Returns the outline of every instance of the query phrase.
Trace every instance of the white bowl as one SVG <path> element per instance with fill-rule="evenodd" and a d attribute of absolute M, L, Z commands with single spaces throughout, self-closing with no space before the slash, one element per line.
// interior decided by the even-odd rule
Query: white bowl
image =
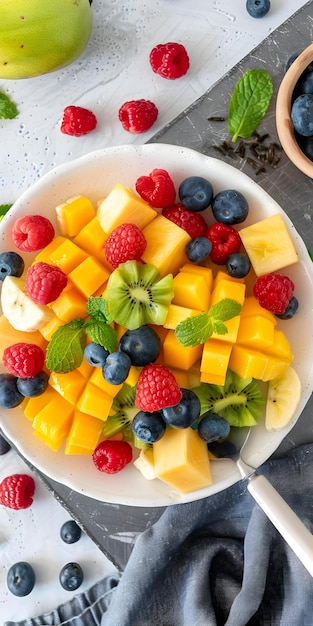
<path fill-rule="evenodd" d="M 299 256 L 299 262 L 283 271 L 295 281 L 297 297 L 301 300 L 299 310 L 294 318 L 285 322 L 279 322 L 290 342 L 294 353 L 294 366 L 302 382 L 302 399 L 292 423 L 282 431 L 270 432 L 265 430 L 263 418 L 257 424 L 249 461 L 256 467 L 263 463 L 275 450 L 295 423 L 309 398 L 313 388 L 313 327 L 312 320 L 313 298 L 313 284 L 312 265 L 305 246 L 289 219 L 275 201 L 253 181 L 243 173 L 223 162 L 182 147 L 158 144 L 140 146 L 122 146 L 102 150 L 92 153 L 52 170 L 21 196 L 0 224 L 1 250 L 14 249 L 10 234 L 15 219 L 22 215 L 39 213 L 49 217 L 55 224 L 54 207 L 74 194 L 83 194 L 89 197 L 95 204 L 108 193 L 117 181 L 132 188 L 138 176 L 149 174 L 155 167 L 168 170 L 177 187 L 186 176 L 197 175 L 208 178 L 213 185 L 214 193 L 226 188 L 235 188 L 245 195 L 251 207 L 245 225 L 279 212 L 283 215 Z M 212 463 L 214 483 L 207 488 L 187 494 L 179 494 L 159 480 L 147 481 L 134 466 L 128 465 L 120 474 L 106 475 L 96 470 L 90 457 L 64 455 L 63 451 L 53 452 L 33 435 L 31 424 L 24 416 L 20 408 L 8 410 L 1 410 L 0 423 L 2 429 L 20 451 L 33 465 L 53 479 L 81 493 L 101 501 L 137 506 L 162 506 L 196 500 L 216 493 L 236 482 L 240 477 L 235 464 L 229 460 L 221 460 Z"/>

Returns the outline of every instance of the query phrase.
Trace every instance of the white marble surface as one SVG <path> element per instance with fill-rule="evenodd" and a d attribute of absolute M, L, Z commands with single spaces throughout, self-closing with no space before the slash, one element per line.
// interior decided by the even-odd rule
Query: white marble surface
<path fill-rule="evenodd" d="M 300 0 L 272 0 L 271 9 L 267 16 L 258 20 L 251 18 L 246 12 L 245 1 L 213 0 L 156 0 L 152 2 L 148 0 L 93 0 L 94 26 L 90 41 L 83 55 L 69 67 L 41 77 L 16 81 L 0 80 L 0 89 L 14 101 L 20 112 L 15 120 L 0 120 L 0 205 L 12 202 L 35 181 L 53 167 L 90 151 L 108 146 L 145 142 L 210 87 L 272 31 L 306 3 Z M 36 492 L 33 505 L 25 511 L 13 511 L 0 506 L 0 612 L 3 622 L 38 615 L 50 610 L 72 596 L 58 584 L 58 571 L 66 561 L 77 560 L 85 567 L 85 581 L 80 591 L 88 587 L 106 573 L 113 571 L 113 567 L 88 537 L 84 536 L 77 544 L 66 546 L 59 538 L 59 528 L 69 516 L 36 479 Z M 168 81 L 154 74 L 148 64 L 149 52 L 153 46 L 167 41 L 178 41 L 184 44 L 189 53 L 191 65 L 187 75 L 175 81 Z M 157 105 L 159 112 L 158 120 L 149 132 L 139 135 L 132 135 L 123 130 L 117 116 L 118 109 L 125 100 L 148 98 Z M 59 130 L 64 107 L 72 103 L 92 109 L 98 118 L 97 130 L 82 138 L 65 136 Z M 38 571 L 37 582 L 33 592 L 25 598 L 16 598 L 6 590 L 6 570 L 17 560 L 29 560 Z M 0 480 L 7 475 L 28 469 L 12 450 L 0 458 Z"/>

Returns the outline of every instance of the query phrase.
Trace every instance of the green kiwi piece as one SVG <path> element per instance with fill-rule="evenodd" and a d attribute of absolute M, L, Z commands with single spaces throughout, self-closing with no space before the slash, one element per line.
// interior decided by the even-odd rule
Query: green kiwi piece
<path fill-rule="evenodd" d="M 261 416 L 265 401 L 260 388 L 256 380 L 251 378 L 247 379 L 243 379 L 230 370 L 228 370 L 224 386 L 205 383 L 201 383 L 198 387 L 193 388 L 201 403 L 201 415 L 206 412 L 216 413 L 227 420 L 231 426 L 240 427 L 247 427 L 255 425 L 257 420 Z"/>
<path fill-rule="evenodd" d="M 124 382 L 123 386 L 115 397 L 112 406 L 113 413 L 109 415 L 103 426 L 102 435 L 105 438 L 109 438 L 131 425 L 133 418 L 138 412 L 138 408 L 134 405 L 136 390 L 136 386 L 131 386 Z"/>
<path fill-rule="evenodd" d="M 161 278 L 159 273 L 156 267 L 150 264 L 139 264 L 135 261 L 131 260 L 119 265 L 110 275 L 108 282 L 105 296 L 110 314 L 115 322 L 131 330 L 135 329 L 144 324 L 148 324 L 163 325 L 167 316 L 169 306 L 174 294 L 173 280 L 173 276 L 169 274 Z"/>

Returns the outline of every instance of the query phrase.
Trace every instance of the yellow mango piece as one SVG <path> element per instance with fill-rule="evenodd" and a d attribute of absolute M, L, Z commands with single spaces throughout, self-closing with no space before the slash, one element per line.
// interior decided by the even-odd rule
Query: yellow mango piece
<path fill-rule="evenodd" d="M 90 255 L 94 256 L 102 263 L 110 268 L 112 267 L 107 261 L 104 252 L 105 243 L 108 238 L 108 234 L 102 228 L 98 217 L 95 217 L 79 232 L 72 241 Z"/>
<path fill-rule="evenodd" d="M 202 276 L 206 281 L 208 290 L 210 291 L 212 290 L 213 280 L 213 274 L 211 268 L 209 268 L 198 265 L 191 263 L 186 263 L 180 268 L 180 272 L 185 272 Z"/>
<path fill-rule="evenodd" d="M 42 262 L 51 263 L 51 258 L 50 256 L 54 251 L 57 248 L 64 242 L 66 241 L 66 238 L 62 236 L 56 236 L 52 241 L 36 254 L 34 261 L 37 262 Z"/>
<path fill-rule="evenodd" d="M 52 450 L 55 452 L 58 452 L 62 446 L 64 441 L 64 437 L 63 436 L 58 439 L 51 439 L 44 434 L 40 431 L 36 430 L 33 430 L 33 433 L 35 437 L 36 437 L 46 445 Z"/>
<path fill-rule="evenodd" d="M 93 452 L 97 445 L 103 428 L 103 421 L 90 415 L 85 414 L 76 409 L 74 415 L 72 423 L 66 442 L 65 454 L 67 451 L 68 447 L 76 446 L 81 448 L 85 448 L 89 450 L 89 454 Z"/>
<path fill-rule="evenodd" d="M 241 284 L 245 283 L 245 278 L 238 278 L 230 276 L 227 272 L 222 270 L 218 270 L 215 276 L 213 284 L 213 289 L 215 288 L 220 280 L 226 280 L 230 282 L 240 283 Z"/>
<path fill-rule="evenodd" d="M 171 303 L 185 307 L 190 307 L 190 305 L 195 309 L 207 312 L 209 307 L 210 299 L 210 292 L 207 285 L 207 282 L 204 277 L 199 274 L 185 272 L 179 272 L 174 278 L 174 297 Z"/>
<path fill-rule="evenodd" d="M 58 267 L 66 274 L 68 274 L 87 257 L 87 253 L 78 246 L 73 243 L 70 239 L 64 239 L 64 241 L 50 253 L 49 257 L 50 259 L 50 263 Z"/>
<path fill-rule="evenodd" d="M 90 449 L 78 446 L 73 446 L 75 445 L 69 444 L 66 439 L 64 450 L 65 455 L 78 455 L 91 456 L 93 451 L 90 450 Z"/>
<path fill-rule="evenodd" d="M 75 405 L 85 386 L 86 381 L 82 374 L 76 369 L 72 371 L 67 373 L 63 373 L 51 372 L 49 379 L 49 385 L 53 388 L 65 399 L 71 404 Z"/>
<path fill-rule="evenodd" d="M 88 381 L 76 405 L 76 408 L 83 413 L 87 413 L 104 421 L 107 419 L 110 410 L 113 403 L 113 397 L 108 394 L 94 384 Z"/>
<path fill-rule="evenodd" d="M 187 318 L 196 316 L 201 314 L 202 310 L 196 310 L 175 304 L 170 303 L 166 319 L 164 323 L 164 329 L 175 329 L 179 323 L 187 319 Z"/>
<path fill-rule="evenodd" d="M 92 373 L 89 380 L 98 387 L 104 391 L 109 395 L 114 398 L 122 387 L 122 384 L 118 385 L 114 385 L 106 381 L 102 373 L 102 368 L 96 367 Z"/>
<path fill-rule="evenodd" d="M 97 210 L 97 216 L 101 226 L 104 231 L 109 234 L 116 228 L 124 223 L 132 223 L 138 226 L 141 230 L 152 220 L 156 217 L 157 213 L 151 206 L 131 190 L 118 183 L 113 188 L 106 198 L 101 201 Z"/>
<path fill-rule="evenodd" d="M 143 233 L 147 241 L 147 246 L 142 256 L 142 260 L 146 263 L 151 264 L 156 266 L 162 276 L 171 273 L 176 274 L 181 266 L 186 262 L 187 258 L 185 250 L 186 246 L 191 240 L 188 233 L 168 219 L 161 215 L 156 215 L 158 216 L 143 229 Z"/>
<path fill-rule="evenodd" d="M 49 401 L 55 397 L 55 391 L 48 385 L 46 391 L 42 394 L 38 396 L 28 399 L 26 403 L 23 407 L 23 412 L 25 416 L 28 420 L 32 421 L 42 408 L 46 406 Z"/>
<path fill-rule="evenodd" d="M 19 331 L 12 327 L 7 318 L 3 314 L 0 317 L 0 358 L 2 355 L 4 350 L 8 347 L 16 343 L 25 342 L 27 339 L 27 343 L 31 343 L 40 346 L 44 351 L 48 343 L 39 331 L 27 332 L 27 336 L 24 331 Z"/>
<path fill-rule="evenodd" d="M 97 291 L 107 280 L 110 274 L 109 270 L 102 265 L 96 258 L 89 256 L 76 267 L 73 271 L 69 273 L 69 278 L 75 286 L 84 295 L 86 299 Z"/>
<path fill-rule="evenodd" d="M 168 366 L 178 368 L 184 370 L 189 370 L 194 364 L 194 363 L 200 359 L 202 352 L 202 345 L 198 345 L 193 347 L 189 346 L 187 347 L 181 346 L 176 337 L 174 330 L 169 330 L 163 344 L 163 353 L 164 363 Z"/>
<path fill-rule="evenodd" d="M 136 367 L 132 365 L 130 369 L 127 377 L 125 381 L 125 383 L 131 386 L 135 386 L 137 384 L 141 368 L 137 367 Z"/>
<path fill-rule="evenodd" d="M 39 331 L 41 334 L 46 340 L 48 342 L 51 340 L 52 336 L 60 326 L 64 325 L 66 323 L 64 320 L 60 320 L 55 314 Z"/>
<path fill-rule="evenodd" d="M 241 377 L 244 378 L 256 378 L 263 381 L 264 374 L 269 364 L 269 357 L 265 354 L 256 350 L 253 351 L 249 348 L 235 344 L 233 347 L 229 362 L 229 368 Z"/>
<path fill-rule="evenodd" d="M 213 333 L 211 337 L 213 338 L 211 339 L 217 339 L 222 342 L 231 343 L 236 343 L 240 324 L 240 317 L 239 315 L 232 318 L 232 319 L 225 322 L 224 323 L 227 328 L 227 334 L 222 335 L 217 333 Z"/>
<path fill-rule="evenodd" d="M 200 375 L 201 381 L 223 385 L 225 382 L 226 375 L 232 349 L 232 345 L 222 342 L 217 339 L 210 338 L 209 340 L 204 343 L 200 367 L 201 377 Z M 206 376 L 202 376 L 203 372 Z"/>
<path fill-rule="evenodd" d="M 56 216 L 58 225 L 61 235 L 72 237 L 78 234 L 83 227 L 92 219 L 96 216 L 96 212 L 91 202 L 87 197 L 79 195 L 75 195 L 56 207 Z"/>
<path fill-rule="evenodd" d="M 206 487 L 212 483 L 211 469 L 206 444 L 192 428 L 185 429 L 168 429 L 162 438 L 153 445 L 154 469 L 156 477 L 168 484 L 181 493 L 187 493 L 201 489 Z"/>
<path fill-rule="evenodd" d="M 87 316 L 86 307 L 86 298 L 70 283 L 62 292 L 59 297 L 48 305 L 59 319 L 68 322 L 76 318 L 83 318 Z"/>
<path fill-rule="evenodd" d="M 237 342 L 242 345 L 263 351 L 272 345 L 274 340 L 274 326 L 270 320 L 262 316 L 257 316 L 242 318 L 240 324 L 237 338 Z"/>
<path fill-rule="evenodd" d="M 188 372 L 180 369 L 174 368 L 170 367 L 172 368 L 168 368 L 172 373 L 174 375 L 179 387 L 184 388 L 189 388 L 189 377 Z"/>
<path fill-rule="evenodd" d="M 86 359 L 84 357 L 81 364 L 77 369 L 83 376 L 86 380 L 89 379 L 94 370 L 94 367 L 90 365 Z"/>
<path fill-rule="evenodd" d="M 290 362 L 293 360 L 293 355 L 290 344 L 287 338 L 284 334 L 280 329 L 274 329 L 273 343 L 268 347 L 266 349 L 267 354 L 273 355 L 277 357 L 277 358 L 281 358 L 286 360 Z"/>
<path fill-rule="evenodd" d="M 36 415 L 33 420 L 33 429 L 38 433 L 46 440 L 57 445 L 64 440 L 68 434 L 71 424 L 74 410 L 73 406 L 64 399 L 60 394 L 55 391 L 54 395 Z"/>
<path fill-rule="evenodd" d="M 249 296 L 245 298 L 243 303 L 240 315 L 241 319 L 245 317 L 249 317 L 260 316 L 264 317 L 271 321 L 273 325 L 277 325 L 277 319 L 275 315 L 261 306 L 258 301 L 254 296 Z"/>
<path fill-rule="evenodd" d="M 277 357 L 273 357 L 269 356 L 267 364 L 263 373 L 263 376 L 261 380 L 265 382 L 269 381 L 281 376 L 290 366 L 290 361 L 285 361 Z"/>
<path fill-rule="evenodd" d="M 221 277 L 217 282 L 213 290 L 211 298 L 211 306 L 216 303 L 226 298 L 231 299 L 237 302 L 242 305 L 244 301 L 245 297 L 245 285 L 244 283 L 226 279 Z"/>

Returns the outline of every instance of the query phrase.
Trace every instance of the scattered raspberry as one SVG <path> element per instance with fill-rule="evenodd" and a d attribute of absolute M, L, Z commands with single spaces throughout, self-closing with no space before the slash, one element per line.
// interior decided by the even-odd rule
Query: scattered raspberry
<path fill-rule="evenodd" d="M 176 224 L 186 231 L 192 239 L 204 236 L 207 228 L 207 225 L 203 216 L 188 209 L 181 203 L 173 204 L 173 205 L 162 210 L 162 215 Z"/>
<path fill-rule="evenodd" d="M 2 358 L 5 368 L 12 374 L 21 378 L 30 378 L 42 371 L 44 365 L 45 357 L 43 350 L 38 346 L 34 344 L 23 342 L 16 343 L 8 347 L 4 350 Z"/>
<path fill-rule="evenodd" d="M 79 137 L 89 133 L 96 128 L 97 124 L 97 119 L 93 112 L 85 108 L 77 106 L 72 105 L 68 106 L 64 109 L 61 125 L 61 132 L 65 134 L 74 136 Z"/>
<path fill-rule="evenodd" d="M 289 277 L 278 274 L 267 274 L 257 278 L 254 288 L 254 296 L 262 307 L 274 313 L 279 315 L 284 313 L 293 295 L 295 286 Z"/>
<path fill-rule="evenodd" d="M 3 480 L 0 484 L 0 504 L 15 510 L 28 508 L 32 503 L 35 490 L 35 484 L 33 478 L 26 474 L 13 474 L 3 479 Z"/>
<path fill-rule="evenodd" d="M 61 269 L 55 266 L 42 262 L 37 262 L 27 270 L 25 282 L 25 289 L 30 298 L 37 304 L 44 305 L 54 301 L 60 294 L 67 284 L 67 277 Z"/>
<path fill-rule="evenodd" d="M 114 230 L 113 230 L 106 241 L 104 250 L 107 259 L 111 265 L 115 268 L 121 263 L 123 263 L 129 260 L 140 260 L 141 257 L 146 247 L 147 242 L 141 230 L 134 224 L 123 224 Z"/>
<path fill-rule="evenodd" d="M 170 206 L 175 202 L 176 192 L 174 184 L 168 172 L 163 169 L 155 169 L 147 176 L 142 176 L 137 179 L 135 185 L 137 193 L 147 202 L 152 206 L 156 208 L 164 208 Z"/>
<path fill-rule="evenodd" d="M 149 60 L 153 71 L 166 79 L 176 79 L 186 74 L 190 66 L 189 59 L 186 49 L 182 44 L 171 42 L 163 44 L 160 44 L 156 46 L 151 50 Z"/>
<path fill-rule="evenodd" d="M 237 231 L 231 226 L 216 222 L 207 229 L 205 235 L 212 243 L 212 249 L 210 255 L 211 260 L 218 265 L 224 265 L 231 254 L 239 252 L 241 245 L 241 240 Z"/>
<path fill-rule="evenodd" d="M 146 412 L 154 412 L 170 406 L 174 406 L 179 403 L 182 397 L 182 393 L 173 374 L 164 366 L 156 363 L 144 366 L 140 373 L 138 380 L 135 401 L 136 407 Z"/>
<path fill-rule="evenodd" d="M 17 219 L 12 228 L 12 239 L 19 250 L 26 252 L 32 252 L 43 248 L 53 240 L 55 233 L 54 228 L 50 220 L 40 215 L 32 215 L 26 216 Z"/>
<path fill-rule="evenodd" d="M 132 449 L 130 444 L 124 441 L 112 440 L 105 440 L 98 445 L 92 456 L 94 464 L 98 470 L 110 474 L 116 473 L 122 470 L 126 465 L 132 461 Z"/>
<path fill-rule="evenodd" d="M 118 114 L 119 119 L 121 122 L 124 129 L 131 133 L 136 134 L 145 132 L 151 128 L 158 116 L 158 110 L 154 103 L 148 100 L 140 99 L 142 100 L 136 100 L 125 102 L 120 108 Z"/>

